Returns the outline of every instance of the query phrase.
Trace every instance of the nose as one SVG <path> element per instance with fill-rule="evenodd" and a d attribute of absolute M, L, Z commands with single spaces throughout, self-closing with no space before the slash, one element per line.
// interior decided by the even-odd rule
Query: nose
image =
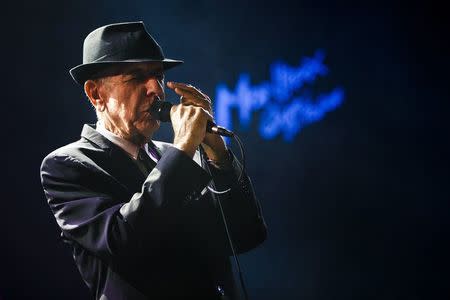
<path fill-rule="evenodd" d="M 147 79 L 145 83 L 146 88 L 146 92 L 147 96 L 149 96 L 153 94 L 155 94 L 161 97 L 162 98 L 164 98 L 164 79 L 152 76 Z"/>

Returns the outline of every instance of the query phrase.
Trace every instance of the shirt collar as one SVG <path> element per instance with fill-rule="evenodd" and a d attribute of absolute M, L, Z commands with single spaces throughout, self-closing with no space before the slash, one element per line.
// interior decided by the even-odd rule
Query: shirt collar
<path fill-rule="evenodd" d="M 96 125 L 96 130 L 106 138 L 121 148 L 129 154 L 133 159 L 137 159 L 138 158 L 139 146 L 109 131 L 105 128 L 104 123 L 100 120 L 99 120 Z"/>

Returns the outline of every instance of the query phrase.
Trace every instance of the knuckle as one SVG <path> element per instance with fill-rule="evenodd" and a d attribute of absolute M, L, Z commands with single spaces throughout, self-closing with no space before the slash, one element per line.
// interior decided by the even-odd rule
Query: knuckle
<path fill-rule="evenodd" d="M 205 117 L 209 119 L 210 117 L 211 119 L 211 115 L 210 112 L 206 109 L 202 108 L 202 113 Z"/>
<path fill-rule="evenodd" d="M 200 114 L 200 112 L 199 107 L 195 106 L 190 106 L 190 109 L 189 107 L 191 114 L 196 115 Z"/>

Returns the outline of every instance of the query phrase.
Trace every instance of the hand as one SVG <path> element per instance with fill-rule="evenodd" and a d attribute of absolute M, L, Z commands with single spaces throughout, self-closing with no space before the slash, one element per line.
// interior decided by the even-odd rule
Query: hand
<path fill-rule="evenodd" d="M 203 107 L 180 104 L 178 105 L 173 105 L 170 112 L 171 121 L 174 132 L 174 146 L 188 154 L 191 157 L 193 157 L 198 146 L 205 138 L 207 121 L 213 119 Z"/>
<path fill-rule="evenodd" d="M 189 107 L 201 108 L 210 117 L 205 120 L 214 120 L 212 110 L 211 101 L 209 97 L 198 89 L 191 85 L 182 83 L 168 82 L 167 86 L 175 91 L 180 97 L 180 105 L 176 106 Z M 228 155 L 224 141 L 222 137 L 216 134 L 206 133 L 206 121 L 203 125 L 197 124 L 203 130 L 201 135 L 199 131 L 195 134 L 196 138 L 200 138 L 203 134 L 203 139 L 197 144 L 197 139 L 191 143 L 195 145 L 195 149 L 201 143 L 203 145 L 208 158 L 222 163 L 228 159 Z M 182 132 L 191 128 L 185 127 Z M 192 119 L 189 123 L 194 122 Z M 200 128 L 196 128 L 196 130 L 200 130 Z M 181 131 L 180 135 L 184 135 Z M 196 153 L 194 149 L 192 153 Z M 183 119 L 187 122 L 189 120 Z M 176 144 L 174 138 L 174 145 Z M 171 113 L 171 119 L 172 117 L 172 111 Z M 187 123 L 186 126 L 190 126 Z"/>

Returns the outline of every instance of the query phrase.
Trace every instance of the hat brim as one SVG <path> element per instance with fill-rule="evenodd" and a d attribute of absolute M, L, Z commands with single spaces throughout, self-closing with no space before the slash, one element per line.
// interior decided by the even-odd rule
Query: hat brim
<path fill-rule="evenodd" d="M 132 63 L 149 62 L 162 62 L 164 71 L 170 69 L 183 63 L 184 62 L 180 60 L 168 59 L 161 60 L 141 59 L 130 59 L 132 60 L 116 61 L 106 61 L 94 63 L 82 64 L 72 68 L 69 72 L 74 81 L 81 85 L 83 85 L 86 80 L 93 78 L 94 75 L 104 69 L 113 65 L 124 65 Z"/>

